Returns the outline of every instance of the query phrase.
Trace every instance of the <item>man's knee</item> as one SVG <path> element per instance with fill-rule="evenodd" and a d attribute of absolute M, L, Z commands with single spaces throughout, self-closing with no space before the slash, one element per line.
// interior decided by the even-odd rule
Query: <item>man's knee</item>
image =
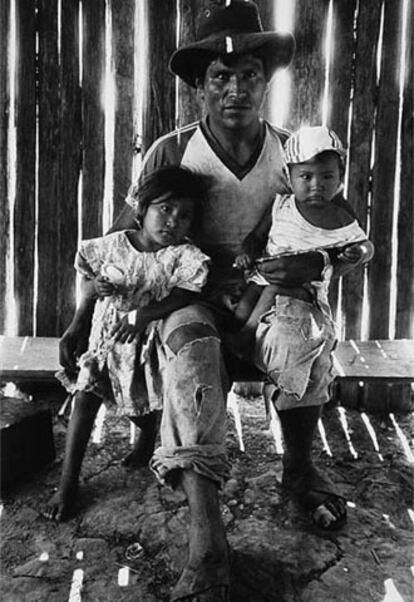
<path fill-rule="evenodd" d="M 210 337 L 219 338 L 217 331 L 211 325 L 203 323 L 192 323 L 180 326 L 173 331 L 168 337 L 166 343 L 173 353 L 177 353 L 188 343 L 201 339 Z"/>

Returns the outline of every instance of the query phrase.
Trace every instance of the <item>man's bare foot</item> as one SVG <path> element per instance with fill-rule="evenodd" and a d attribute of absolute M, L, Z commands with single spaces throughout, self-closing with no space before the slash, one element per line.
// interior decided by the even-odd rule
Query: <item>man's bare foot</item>
<path fill-rule="evenodd" d="M 70 518 L 73 513 L 77 496 L 78 488 L 77 484 L 65 486 L 61 485 L 49 501 L 42 513 L 45 518 L 49 520 L 54 520 L 58 522 L 62 522 Z"/>
<path fill-rule="evenodd" d="M 211 525 L 206 528 L 190 526 L 189 559 L 171 595 L 171 602 L 224 602 L 228 601 L 229 577 L 229 561 L 228 546 L 221 526 L 217 530 L 211 529 Z"/>

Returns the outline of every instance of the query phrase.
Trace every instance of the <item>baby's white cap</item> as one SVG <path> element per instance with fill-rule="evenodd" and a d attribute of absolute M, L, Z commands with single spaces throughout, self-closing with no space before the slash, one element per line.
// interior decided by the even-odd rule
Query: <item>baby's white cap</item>
<path fill-rule="evenodd" d="M 302 163 L 311 159 L 322 152 L 329 151 L 335 151 L 342 159 L 346 153 L 341 141 L 335 132 L 325 126 L 304 126 L 292 134 L 288 139 L 285 145 L 284 150 L 285 161 L 289 164 Z"/>

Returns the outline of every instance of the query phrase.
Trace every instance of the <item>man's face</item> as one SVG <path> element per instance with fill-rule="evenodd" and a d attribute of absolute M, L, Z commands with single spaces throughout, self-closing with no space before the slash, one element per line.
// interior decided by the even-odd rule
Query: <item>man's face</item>
<path fill-rule="evenodd" d="M 341 181 L 341 176 L 338 156 L 333 152 L 328 152 L 317 156 L 308 161 L 301 163 L 290 165 L 290 176 L 291 186 L 295 196 L 296 201 L 306 203 L 313 206 L 319 206 L 331 201 L 338 191 Z"/>
<path fill-rule="evenodd" d="M 220 129 L 234 129 L 245 128 L 257 121 L 266 90 L 266 80 L 262 60 L 250 54 L 237 55 L 225 64 L 221 58 L 214 59 L 207 68 L 204 80 L 198 84 L 198 92 L 205 104 L 206 111 L 209 117 L 211 124 Z"/>

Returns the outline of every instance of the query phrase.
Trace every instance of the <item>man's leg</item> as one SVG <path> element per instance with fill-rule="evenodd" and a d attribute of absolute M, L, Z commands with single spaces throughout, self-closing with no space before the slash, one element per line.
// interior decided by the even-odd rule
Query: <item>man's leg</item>
<path fill-rule="evenodd" d="M 285 446 L 283 462 L 283 485 L 297 497 L 298 501 L 303 507 L 311 512 L 312 518 L 316 525 L 326 529 L 336 529 L 343 525 L 346 518 L 346 507 L 345 500 L 337 494 L 333 485 L 326 477 L 320 474 L 313 464 L 312 455 L 312 445 L 318 421 L 321 414 L 321 406 L 306 406 L 285 410 L 278 410 L 278 415 L 280 419 Z"/>
<path fill-rule="evenodd" d="M 229 573 L 229 565 L 227 545 L 220 511 L 217 484 L 210 480 L 190 470 L 182 470 L 180 484 L 186 495 L 188 502 L 190 514 L 188 560 L 185 568 L 172 594 L 171 602 L 180 601 L 191 602 L 195 599 L 205 602 L 226 602 L 227 596 Z M 194 597 L 189 593 L 194 591 Z"/>
<path fill-rule="evenodd" d="M 73 410 L 70 419 L 66 439 L 65 452 L 60 483 L 57 491 L 49 501 L 43 513 L 46 518 L 53 520 L 62 521 L 69 517 L 74 507 L 77 493 L 80 470 L 97 412 L 101 404 L 101 399 L 93 394 L 79 391 L 75 397 Z"/>
<path fill-rule="evenodd" d="M 225 455 L 226 412 L 225 405 L 228 387 L 227 377 L 221 355 L 220 341 L 211 313 L 193 306 L 166 319 L 161 337 L 163 342 L 164 359 L 161 363 L 164 387 L 164 403 L 161 427 L 161 447 L 155 452 L 151 465 L 160 480 L 182 488 L 187 498 L 190 514 L 188 560 L 172 595 L 171 601 L 200 602 L 225 602 L 229 580 L 227 548 L 219 504 L 218 489 L 227 471 Z"/>
<path fill-rule="evenodd" d="M 329 387 L 332 380 L 332 362 L 331 353 L 334 346 L 335 334 L 331 322 L 316 307 L 303 301 L 285 297 L 277 297 L 275 314 L 268 315 L 265 321 L 259 324 L 256 339 L 256 357 L 259 367 L 265 371 L 277 387 L 273 402 L 280 418 L 285 447 L 283 485 L 294 494 L 301 506 L 310 511 L 314 523 L 326 529 L 340 528 L 346 518 L 346 509 L 345 500 L 337 493 L 333 484 L 317 470 L 313 463 L 312 454 L 312 445 L 322 406 L 329 400 Z"/>

